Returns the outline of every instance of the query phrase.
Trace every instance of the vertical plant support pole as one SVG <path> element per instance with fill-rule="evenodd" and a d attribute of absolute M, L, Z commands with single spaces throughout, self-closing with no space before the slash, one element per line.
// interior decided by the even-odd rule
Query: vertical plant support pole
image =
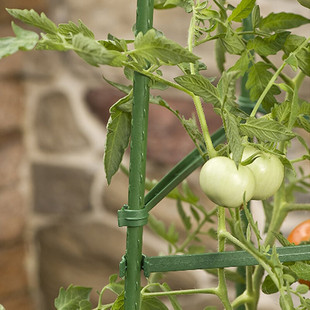
<path fill-rule="evenodd" d="M 136 72 L 134 74 L 133 94 L 132 125 L 130 152 L 130 163 L 129 178 L 128 201 L 128 210 L 141 210 L 144 205 L 145 177 L 146 159 L 146 154 L 148 115 L 149 95 L 148 78 Z M 140 293 L 142 250 L 142 240 L 143 226 L 128 226 L 127 230 L 126 253 L 125 295 L 125 310 L 136 310 L 140 309 Z M 153 19 L 153 0 L 137 0 L 136 30 L 136 35 L 140 32 L 146 33 L 152 27 Z"/>

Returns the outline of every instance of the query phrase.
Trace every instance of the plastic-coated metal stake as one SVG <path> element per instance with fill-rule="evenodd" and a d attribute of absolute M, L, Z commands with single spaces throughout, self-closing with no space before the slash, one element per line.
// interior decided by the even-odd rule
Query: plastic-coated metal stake
<path fill-rule="evenodd" d="M 133 210 L 139 210 L 143 208 L 144 204 L 145 177 L 147 133 L 148 115 L 149 95 L 148 78 L 136 72 L 134 74 L 133 97 L 132 124 L 130 151 L 129 185 L 128 194 L 128 209 Z M 125 310 L 136 310 L 140 309 L 140 293 L 142 253 L 142 242 L 143 226 L 133 227 L 127 227 L 126 255 L 125 292 L 124 306 Z M 152 28 L 153 18 L 153 0 L 137 0 L 136 28 L 136 34 L 140 32 L 144 33 Z"/>

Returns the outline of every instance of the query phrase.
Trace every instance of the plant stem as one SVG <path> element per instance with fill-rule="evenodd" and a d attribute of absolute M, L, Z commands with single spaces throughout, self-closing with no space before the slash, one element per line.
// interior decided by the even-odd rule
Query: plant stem
<path fill-rule="evenodd" d="M 251 113 L 250 117 L 254 117 L 256 114 L 261 104 L 268 92 L 271 88 L 281 72 L 284 68 L 286 65 L 286 63 L 284 61 L 282 64 L 275 73 L 268 83 L 266 87 L 259 98 L 254 107 Z"/>
<path fill-rule="evenodd" d="M 198 117 L 206 147 L 208 152 L 209 158 L 217 157 L 217 153 L 213 145 L 208 127 L 205 116 L 202 106 L 200 98 L 197 96 L 192 96 Z M 193 52 L 194 39 L 195 35 L 196 15 L 196 11 L 194 6 L 193 9 L 193 13 L 190 24 L 188 32 L 188 51 Z M 191 74 L 195 74 L 195 65 L 192 63 L 190 63 L 190 70 Z"/>
<path fill-rule="evenodd" d="M 226 285 L 225 273 L 225 269 L 223 268 L 219 268 L 218 271 L 218 289 L 219 295 L 218 295 L 226 310 L 228 309 L 232 309 L 231 303 L 228 297 L 227 284 Z M 227 233 L 226 227 L 225 212 L 225 208 L 223 207 L 219 207 L 218 212 L 218 252 L 222 252 L 225 251 L 225 243 L 226 239 L 224 235 L 226 231 Z"/>

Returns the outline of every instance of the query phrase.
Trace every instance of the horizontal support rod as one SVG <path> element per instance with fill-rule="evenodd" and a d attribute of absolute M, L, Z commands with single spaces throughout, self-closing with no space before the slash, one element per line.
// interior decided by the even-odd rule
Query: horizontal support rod
<path fill-rule="evenodd" d="M 160 256 L 154 256 L 152 257 L 144 256 L 143 262 L 144 276 L 149 277 L 150 273 L 157 272 L 180 271 L 190 270 L 224 268 L 229 267 L 251 266 L 259 264 L 257 261 L 252 255 L 245 251 L 229 251 L 223 252 L 197 254 L 180 255 Z M 310 243 L 309 245 L 305 245 L 282 247 L 278 247 L 277 250 L 280 262 L 290 262 L 310 260 Z"/>

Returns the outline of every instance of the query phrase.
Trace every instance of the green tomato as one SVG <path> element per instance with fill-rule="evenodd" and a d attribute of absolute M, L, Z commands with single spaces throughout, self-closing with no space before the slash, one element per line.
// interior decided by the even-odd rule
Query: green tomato
<path fill-rule="evenodd" d="M 301 5 L 310 9 L 310 0 L 297 0 Z"/>
<path fill-rule="evenodd" d="M 210 200 L 221 206 L 232 208 L 238 207 L 242 205 L 244 197 L 246 202 L 252 198 L 255 187 L 255 179 L 251 170 L 247 167 L 241 165 L 237 168 L 235 162 L 229 158 L 220 156 L 208 160 L 203 166 L 200 172 L 200 177 L 199 179 L 201 188 Z"/>
<path fill-rule="evenodd" d="M 253 154 L 259 152 L 257 158 L 250 164 L 246 166 L 252 171 L 255 178 L 256 187 L 252 199 L 257 200 L 264 200 L 274 195 L 282 184 L 284 177 L 284 167 L 278 157 L 269 153 L 261 152 L 255 148 L 250 146 L 246 146 L 244 150 L 242 160 L 249 158 Z"/>

